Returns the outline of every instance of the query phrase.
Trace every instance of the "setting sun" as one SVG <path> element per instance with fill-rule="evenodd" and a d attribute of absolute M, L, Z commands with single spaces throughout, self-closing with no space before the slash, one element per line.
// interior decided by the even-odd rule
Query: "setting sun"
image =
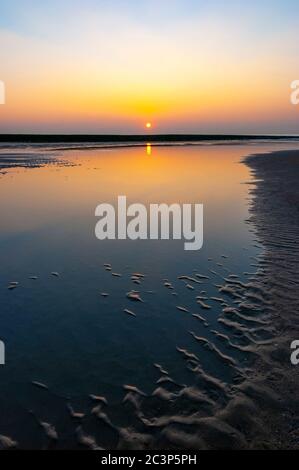
<path fill-rule="evenodd" d="M 145 126 L 148 130 L 149 129 L 152 127 L 152 124 L 149 122 L 147 122 Z"/>

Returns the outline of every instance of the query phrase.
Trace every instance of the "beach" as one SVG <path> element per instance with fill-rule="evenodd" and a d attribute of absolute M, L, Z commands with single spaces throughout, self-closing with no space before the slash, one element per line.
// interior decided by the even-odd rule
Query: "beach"
<path fill-rule="evenodd" d="M 298 449 L 299 444 L 298 433 L 298 420 L 299 404 L 297 396 L 299 373 L 298 368 L 291 364 L 290 357 L 291 351 L 290 344 L 299 337 L 299 324 L 298 315 L 299 299 L 298 295 L 299 269 L 298 231 L 299 227 L 299 195 L 298 190 L 299 162 L 299 153 L 297 149 L 293 151 L 282 151 L 248 157 L 244 162 L 251 168 L 253 175 L 257 180 L 256 187 L 251 191 L 254 198 L 252 203 L 250 221 L 255 226 L 259 242 L 263 244 L 265 251 L 259 262 L 260 267 L 257 273 L 258 285 L 262 294 L 267 298 L 273 338 L 267 346 L 262 348 L 262 352 L 259 359 L 256 363 L 261 382 L 276 394 L 273 407 L 265 408 L 266 400 L 260 408 L 262 415 L 261 420 L 269 424 L 268 436 L 272 436 L 275 440 L 269 439 L 269 443 L 272 448 L 293 448 Z"/>
<path fill-rule="evenodd" d="M 135 1 L 53 0 L 44 2 L 4 0 L 0 4 L 0 451 L 0 457 L 25 458 L 72 459 L 86 467 L 89 458 L 99 465 L 121 465 L 136 469 L 140 465 L 190 464 L 208 468 L 215 460 L 232 465 L 269 462 L 273 453 L 276 465 L 284 465 L 292 450 L 299 450 L 299 244 L 299 120 L 298 34 L 299 0 L 260 1 L 146 0 Z"/>
<path fill-rule="evenodd" d="M 149 157 L 146 147 L 102 148 L 61 150 L 57 146 L 4 149 L 0 183 L 2 222 L 0 245 L 3 256 L 0 281 L 2 289 L 0 335 L 6 346 L 6 363 L 1 370 L 1 413 L 0 424 L 1 446 L 6 448 L 169 449 L 239 449 L 298 448 L 298 371 L 290 360 L 292 340 L 299 339 L 298 307 L 298 192 L 299 152 L 294 143 L 239 143 L 235 144 L 153 147 Z M 97 240 L 94 234 L 94 210 L 99 202 L 112 202 L 118 194 L 127 194 L 130 202 L 165 201 L 201 202 L 205 208 L 204 245 L 197 253 L 184 252 L 183 241 L 173 240 Z"/>

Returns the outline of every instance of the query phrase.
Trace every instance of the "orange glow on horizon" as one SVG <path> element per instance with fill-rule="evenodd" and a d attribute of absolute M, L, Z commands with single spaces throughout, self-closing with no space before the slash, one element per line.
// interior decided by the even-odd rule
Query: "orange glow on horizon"
<path fill-rule="evenodd" d="M 162 133 L 218 133 L 267 133 L 289 131 L 298 127 L 298 107 L 290 105 L 290 84 L 297 74 L 296 26 L 285 23 L 283 34 L 266 34 L 262 29 L 257 31 L 254 16 L 241 14 L 234 8 L 234 14 L 227 14 L 211 7 L 212 15 L 205 8 L 185 18 L 167 18 L 167 22 L 153 22 L 150 14 L 143 18 L 129 13 L 130 7 L 123 10 L 104 6 L 91 9 L 81 2 L 74 2 L 82 5 L 73 11 L 66 26 L 50 15 L 47 6 L 24 13 L 22 8 L 13 7 L 19 15 L 24 15 L 25 30 L 12 27 L 10 22 L 0 28 L 0 43 L 6 46 L 0 48 L 1 80 L 6 83 L 6 105 L 0 107 L 0 129 L 2 133 L 132 133 L 158 131 Z M 157 7 L 157 17 L 163 12 Z M 261 15 L 267 10 L 261 8 Z"/>

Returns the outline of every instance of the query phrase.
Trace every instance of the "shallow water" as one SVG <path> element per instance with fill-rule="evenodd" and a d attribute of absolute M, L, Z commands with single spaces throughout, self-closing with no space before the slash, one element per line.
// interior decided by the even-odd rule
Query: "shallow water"
<path fill-rule="evenodd" d="M 247 224 L 250 174 L 248 168 L 240 161 L 248 154 L 295 147 L 295 144 L 255 144 L 245 145 L 218 145 L 183 147 L 146 147 L 59 151 L 53 150 L 54 158 L 58 155 L 57 165 L 46 162 L 34 168 L 11 167 L 0 176 L 0 251 L 1 255 L 0 274 L 0 337 L 6 344 L 6 365 L 0 367 L 0 434 L 10 435 L 26 447 L 40 447 L 41 443 L 36 424 L 28 410 L 43 421 L 54 422 L 62 434 L 69 431 L 64 397 L 69 397 L 78 408 L 86 409 L 85 397 L 91 394 L 105 396 L 109 403 L 109 416 L 118 425 L 132 425 L 131 418 L 120 404 L 124 396 L 123 384 L 133 385 L 147 394 L 152 393 L 161 374 L 154 364 L 160 364 L 178 384 L 194 385 L 194 376 L 186 366 L 184 357 L 176 348 L 195 354 L 204 370 L 211 376 L 228 384 L 233 383 L 235 370 L 189 332 L 212 343 L 224 354 L 233 359 L 237 367 L 245 367 L 249 356 L 237 349 L 231 350 L 213 331 L 228 335 L 227 327 L 219 321 L 223 307 L 220 301 L 210 297 L 221 298 L 231 307 L 235 300 L 220 293 L 218 288 L 229 275 L 237 275 L 240 281 L 247 282 L 249 272 L 256 272 L 256 258 L 263 249 L 257 245 L 252 227 Z M 98 241 L 94 233 L 96 219 L 94 212 L 97 205 L 103 202 L 116 204 L 117 195 L 127 195 L 128 203 L 204 203 L 204 245 L 200 251 L 184 252 L 183 241 Z M 138 290 L 144 302 L 131 302 L 125 294 L 133 289 Z M 31 385 L 32 380 L 48 385 L 51 395 Z M 135 271 L 146 275 L 138 286 L 130 278 Z M 209 278 L 196 277 L 200 283 L 177 278 L 183 275 L 195 278 L 197 273 Z M 113 437 L 107 432 L 102 446 L 113 445 Z M 210 309 L 201 308 L 195 296 L 202 296 Z M 105 262 L 111 264 L 113 272 L 120 273 L 122 277 L 116 277 L 104 267 Z M 20 282 L 16 288 L 8 290 L 10 281 Z M 173 285 L 173 290 L 164 286 L 165 279 Z M 124 309 L 132 310 L 137 316 L 125 314 Z M 191 284 L 195 290 L 188 289 L 185 284 Z M 189 312 L 180 311 L 177 306 L 183 307 Z M 205 321 L 191 315 L 199 314 Z M 40 145 L 36 152 L 41 153 Z"/>

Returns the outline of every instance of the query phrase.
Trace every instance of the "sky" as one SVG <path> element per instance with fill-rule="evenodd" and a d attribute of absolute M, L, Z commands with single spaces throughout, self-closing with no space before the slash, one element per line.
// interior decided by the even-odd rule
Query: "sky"
<path fill-rule="evenodd" d="M 290 103 L 291 82 L 299 78 L 299 0 L 221 0 L 50 0 L 0 0 L 0 79 L 5 85 L 5 104 L 0 106 L 0 133 L 19 133 L 152 133 L 299 133 L 299 107 Z M 152 122 L 151 130 L 145 130 L 145 122 Z"/>

